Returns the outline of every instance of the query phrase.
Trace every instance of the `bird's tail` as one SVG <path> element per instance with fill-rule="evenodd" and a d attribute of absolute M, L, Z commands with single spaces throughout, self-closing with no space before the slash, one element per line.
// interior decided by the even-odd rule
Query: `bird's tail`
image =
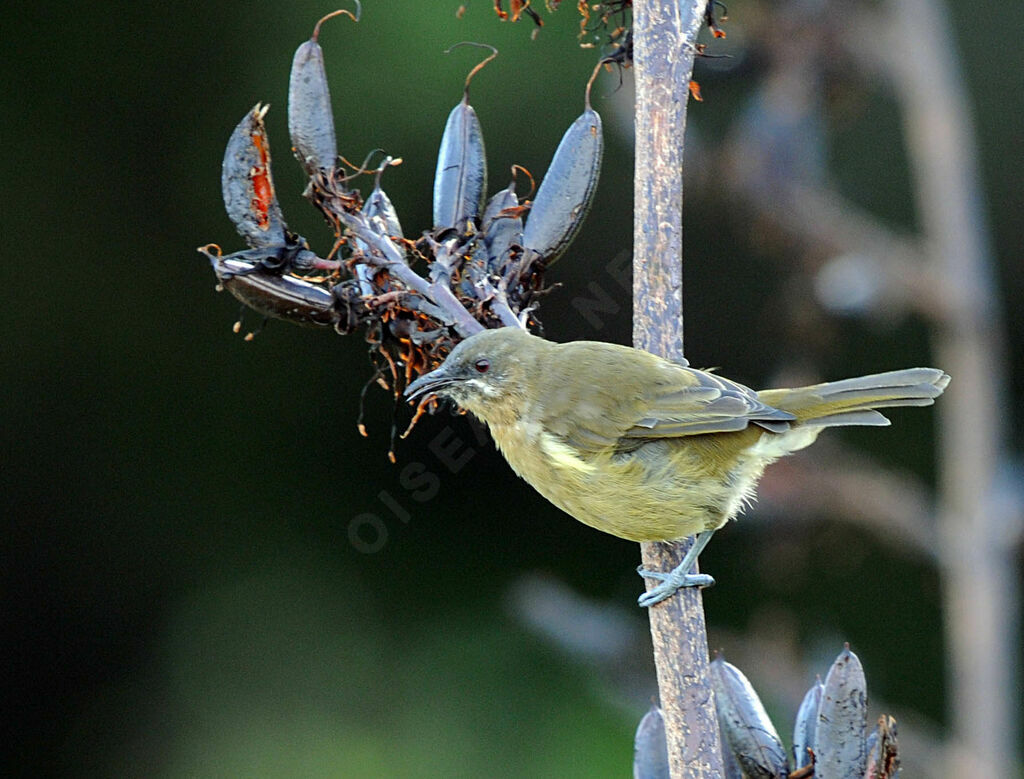
<path fill-rule="evenodd" d="M 889 420 L 875 409 L 904 406 L 930 406 L 949 383 L 950 377 L 940 370 L 932 368 L 911 368 L 793 389 L 764 390 L 757 394 L 766 405 L 794 414 L 800 426 L 817 427 L 856 425 L 883 426 L 890 424 Z"/>

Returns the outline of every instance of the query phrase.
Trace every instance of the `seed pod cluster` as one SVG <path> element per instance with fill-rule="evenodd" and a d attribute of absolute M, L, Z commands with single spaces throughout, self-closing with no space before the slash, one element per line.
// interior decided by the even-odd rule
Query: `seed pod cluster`
<path fill-rule="evenodd" d="M 874 730 L 867 733 L 867 693 L 863 669 L 857 657 L 847 646 L 834 661 L 823 684 L 819 679 L 808 691 L 799 708 L 794 727 L 792 764 L 788 759 L 777 732 L 752 686 L 739 669 L 718 657 L 710 665 L 710 676 L 722 738 L 725 776 L 729 779 L 746 779 L 795 776 L 819 779 L 897 779 L 899 767 L 895 720 L 886 714 L 880 717 Z"/>
<path fill-rule="evenodd" d="M 494 48 L 465 78 L 462 97 L 450 113 L 440 140 L 432 194 L 433 225 L 416 237 L 406 238 L 396 209 L 382 187 L 383 170 L 400 162 L 388 156 L 376 169 L 351 165 L 340 155 L 320 31 L 325 20 L 344 14 L 358 22 L 359 15 L 337 10 L 318 21 L 311 36 L 295 50 L 289 82 L 288 125 L 294 153 L 309 180 L 305 193 L 334 230 L 334 242 L 322 256 L 311 249 L 306 239 L 289 231 L 276 196 L 271 170 L 270 145 L 265 126 L 266 106 L 258 105 L 248 112 L 232 133 L 223 159 L 222 186 L 225 208 L 248 248 L 225 256 L 213 243 L 202 248 L 222 287 L 259 314 L 303 325 L 330 326 L 342 334 L 364 326 L 380 378 L 398 397 L 408 382 L 438 365 L 459 340 L 483 328 L 503 326 L 539 328 L 536 310 L 546 290 L 543 277 L 546 266 L 563 254 L 578 231 L 591 204 L 600 168 L 602 149 L 601 120 L 589 102 L 593 75 L 586 85 L 584 114 L 566 131 L 532 204 L 517 195 L 516 180 L 525 170 L 515 165 L 511 183 L 488 199 L 486 153 L 481 125 L 468 97 L 473 77 L 498 55 Z"/>

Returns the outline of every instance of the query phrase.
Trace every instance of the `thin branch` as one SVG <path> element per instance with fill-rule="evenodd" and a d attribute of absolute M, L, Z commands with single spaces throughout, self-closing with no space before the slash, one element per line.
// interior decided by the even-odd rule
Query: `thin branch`
<path fill-rule="evenodd" d="M 485 328 L 467 311 L 457 299 L 448 286 L 440 283 L 433 283 L 429 285 L 428 292 L 429 297 L 452 317 L 456 328 L 462 336 L 466 337 Z"/>
<path fill-rule="evenodd" d="M 635 346 L 668 358 L 682 358 L 682 156 L 688 91 L 698 33 L 706 4 L 703 0 L 638 0 L 634 2 L 634 58 L 636 86 L 636 128 L 633 285 Z M 664 713 L 671 777 L 722 777 L 720 736 L 708 673 L 708 650 L 700 590 L 687 588 L 649 610 L 661 705 Z M 690 542 L 671 544 L 641 544 L 644 567 L 667 571 L 679 564 Z"/>
<path fill-rule="evenodd" d="M 338 216 L 341 222 L 358 238 L 375 250 L 365 256 L 368 263 L 387 270 L 390 274 L 398 278 L 407 288 L 429 298 L 429 283 L 409 268 L 403 253 L 389 238 L 373 230 L 363 215 L 339 211 Z"/>
<path fill-rule="evenodd" d="M 485 329 L 458 300 L 446 283 L 431 283 L 413 271 L 406 262 L 404 254 L 389 238 L 374 231 L 362 214 L 339 211 L 338 217 L 355 236 L 366 243 L 372 250 L 366 257 L 367 262 L 385 270 L 410 290 L 418 294 L 442 310 L 448 320 L 464 338 Z"/>

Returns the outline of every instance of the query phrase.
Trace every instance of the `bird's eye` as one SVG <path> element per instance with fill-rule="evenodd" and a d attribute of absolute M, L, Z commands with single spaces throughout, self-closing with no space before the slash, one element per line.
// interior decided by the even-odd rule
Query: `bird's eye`
<path fill-rule="evenodd" d="M 487 372 L 490 368 L 490 364 L 489 360 L 485 359 L 480 359 L 475 362 L 474 366 L 477 371 L 482 374 Z"/>

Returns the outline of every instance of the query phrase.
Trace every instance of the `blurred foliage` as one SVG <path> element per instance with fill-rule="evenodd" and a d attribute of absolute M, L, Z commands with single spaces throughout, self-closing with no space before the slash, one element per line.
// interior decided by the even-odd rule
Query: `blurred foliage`
<path fill-rule="evenodd" d="M 2 484 L 5 523 L 2 592 L 9 684 L 8 773 L 69 775 L 622 776 L 630 766 L 633 730 L 651 690 L 636 691 L 635 710 L 620 710 L 595 693 L 586 668 L 540 644 L 501 609 L 502 593 L 523 570 L 552 570 L 589 595 L 629 604 L 640 590 L 635 547 L 575 524 L 522 485 L 462 419 L 427 420 L 398 450 L 398 467 L 385 461 L 392 403 L 371 388 L 367 403 L 368 440 L 355 432 L 359 389 L 371 374 L 360 339 L 273 324 L 250 345 L 230 333 L 236 309 L 193 248 L 209 241 L 241 249 L 219 200 L 220 159 L 230 129 L 255 102 L 266 101 L 279 193 L 288 223 L 324 252 L 330 234 L 301 196 L 302 174 L 288 152 L 284 102 L 292 52 L 330 6 L 302 2 L 276 8 L 215 1 L 180 11 L 156 3 L 95 5 L 71 17 L 65 4 L 34 3 L 6 21 L 3 182 L 4 248 Z M 482 0 L 456 21 L 457 2 L 365 1 L 362 23 L 327 25 L 322 34 L 343 154 L 356 161 L 375 146 L 405 159 L 386 184 L 410 235 L 428 226 L 436 143 L 475 53 L 440 53 L 458 40 L 488 41 L 502 56 L 476 78 L 472 97 L 487 139 L 492 192 L 515 162 L 541 175 L 565 128 L 578 113 L 595 53 L 576 46 L 577 17 L 567 3 L 531 42 L 528 24 L 500 24 Z M 766 523 L 741 523 L 720 534 L 703 559 L 721 584 L 706 597 L 711 626 L 741 629 L 767 610 L 790 612 L 807 642 L 849 639 L 864 659 L 878 695 L 941 722 L 941 641 L 934 576 L 923 562 L 878 548 L 871 539 L 827 523 L 808 531 L 774 533 Z M 686 210 L 687 339 L 691 360 L 757 386 L 788 345 L 773 309 L 784 266 L 713 202 L 690 199 Z M 1010 37 L 1023 20 L 1021 5 L 985 2 L 953 7 L 976 110 L 987 195 L 1010 325 L 1016 396 L 1024 390 L 1024 321 L 1011 310 L 1024 291 L 1020 257 L 1021 158 L 1006 153 L 1022 141 L 1021 51 Z M 566 285 L 541 311 L 548 334 L 557 339 L 629 340 L 628 302 L 597 331 L 569 303 L 631 242 L 631 141 L 611 136 L 592 217 L 553 277 Z M 868 98 L 833 131 L 844 189 L 860 202 L 910 225 L 897 119 L 886 101 Z M 841 321 L 823 372 L 832 377 L 927 359 L 920 325 L 896 333 Z M 706 100 L 690 112 L 695 132 L 711 132 L 759 74 L 756 58 L 729 75 L 700 74 Z M 928 472 L 928 417 L 921 414 L 856 441 L 888 453 L 886 463 Z M 449 475 L 426 445 L 448 425 L 477 452 L 464 471 Z M 362 555 L 348 543 L 349 521 L 365 511 L 381 517 L 389 533 L 382 552 Z M 422 505 L 401 485 L 401 467 L 419 461 L 441 477 L 442 493 Z M 823 566 L 822 549 L 858 549 L 863 565 Z M 605 76 L 594 93 L 597 111 L 611 111 L 616 78 Z M 834 591 L 858 592 L 862 606 L 848 612 L 831 608 Z M 741 36 L 746 2 L 730 3 L 730 35 Z M 389 498 L 409 513 L 404 522 L 387 507 Z M 921 439 L 904 454 L 902 436 Z"/>

